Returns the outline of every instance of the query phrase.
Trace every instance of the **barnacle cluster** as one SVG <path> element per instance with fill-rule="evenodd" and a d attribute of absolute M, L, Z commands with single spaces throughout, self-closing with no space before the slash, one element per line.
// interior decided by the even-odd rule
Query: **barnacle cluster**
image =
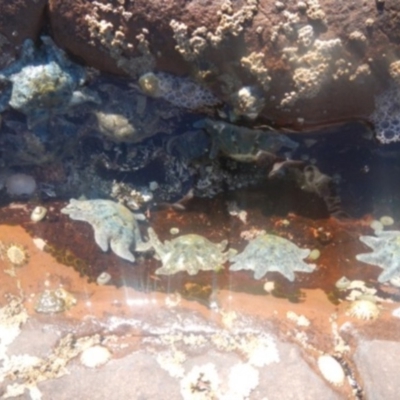
<path fill-rule="evenodd" d="M 88 25 L 89 32 L 92 44 L 99 42 L 103 48 L 116 62 L 119 67 L 130 75 L 134 77 L 154 68 L 155 58 L 151 52 L 149 42 L 147 38 L 149 32 L 145 27 L 135 38 L 137 42 L 135 48 L 139 51 L 134 55 L 134 46 L 126 39 L 126 21 L 132 17 L 132 13 L 125 10 L 124 5 L 120 3 L 119 7 L 114 7 L 112 4 L 93 1 L 91 9 L 91 13 L 85 16 L 85 20 Z M 110 15 L 112 19 L 115 23 L 110 22 Z"/>
<path fill-rule="evenodd" d="M 245 0 L 242 6 L 235 11 L 231 0 L 224 0 L 221 4 L 220 10 L 218 12 L 219 20 L 218 25 L 215 30 L 211 31 L 204 26 L 199 27 L 189 34 L 188 27 L 185 23 L 174 19 L 170 21 L 170 26 L 174 33 L 173 36 L 176 42 L 175 48 L 186 61 L 194 61 L 199 60 L 208 47 L 216 48 L 229 36 L 237 37 L 242 32 L 244 24 L 252 20 L 257 11 L 258 4 L 258 0 Z"/>
<path fill-rule="evenodd" d="M 59 288 L 54 290 L 47 289 L 40 293 L 36 302 L 35 307 L 35 311 L 39 313 L 50 314 L 63 312 L 75 305 L 77 301 L 73 295 L 63 288 Z"/>
<path fill-rule="evenodd" d="M 307 29 L 303 27 L 300 33 L 300 41 L 298 47 L 288 47 L 283 50 L 289 62 L 294 68 L 293 74 L 294 90 L 286 94 L 281 102 L 281 106 L 290 106 L 300 99 L 307 99 L 315 97 L 326 83 L 334 78 L 334 74 L 339 72 L 339 66 L 334 62 L 339 60 L 342 49 L 342 44 L 340 38 L 325 40 L 318 39 L 314 37 L 313 28 L 310 24 Z"/>

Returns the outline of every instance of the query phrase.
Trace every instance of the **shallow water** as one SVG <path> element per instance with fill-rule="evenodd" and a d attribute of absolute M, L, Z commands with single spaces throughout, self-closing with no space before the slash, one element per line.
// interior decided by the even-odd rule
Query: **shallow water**
<path fill-rule="evenodd" d="M 151 253 L 138 256 L 135 265 L 119 258 L 110 252 L 103 253 L 95 243 L 91 226 L 83 222 L 73 221 L 59 212 L 66 202 L 47 200 L 48 214 L 43 221 L 32 223 L 29 217 L 35 202 L 12 202 L 0 210 L 1 273 L 1 306 L 10 303 L 9 293 L 20 299 L 28 319 L 20 325 L 21 331 L 6 353 L 35 355 L 49 363 L 49 355 L 60 347 L 60 340 L 70 334 L 77 338 L 84 338 L 87 347 L 98 342 L 111 350 L 111 360 L 96 370 L 105 376 L 114 373 L 119 364 L 125 368 L 136 358 L 137 365 L 151 365 L 159 385 L 167 385 L 178 399 L 190 374 L 216 373 L 225 382 L 218 390 L 229 394 L 227 373 L 229 366 L 244 363 L 259 377 L 250 398 L 277 398 L 280 382 L 260 379 L 293 363 L 300 369 L 305 369 L 312 383 L 303 398 L 314 398 L 327 391 L 327 398 L 368 398 L 368 365 L 379 361 L 362 356 L 365 343 L 383 340 L 389 343 L 399 343 L 400 320 L 392 315 L 400 300 L 400 289 L 388 283 L 383 284 L 376 282 L 381 269 L 357 261 L 354 255 L 370 251 L 359 240 L 360 235 L 374 235 L 369 223 L 374 219 L 390 212 L 396 223 L 387 229 L 400 229 L 396 211 L 392 208 L 398 193 L 392 191 L 389 196 L 375 198 L 373 213 L 357 219 L 338 220 L 327 216 L 322 202 L 288 188 L 284 203 L 273 189 L 256 189 L 233 192 L 210 199 L 195 199 L 188 203 L 186 210 L 180 211 L 167 207 L 150 210 L 147 223 L 141 225 L 144 236 L 146 224 L 153 226 L 162 241 L 173 239 L 170 228 L 179 228 L 179 234 L 194 233 L 203 235 L 215 243 L 227 238 L 230 246 L 240 251 L 247 245 L 242 233 L 253 234 L 262 229 L 292 241 L 302 248 L 318 249 L 321 254 L 312 273 L 296 273 L 296 280 L 292 283 L 276 272 L 268 272 L 264 278 L 255 281 L 252 271 L 230 272 L 227 267 L 217 272 L 200 272 L 192 277 L 183 272 L 168 276 L 155 275 L 160 262 L 151 257 Z M 47 398 L 69 380 L 53 367 L 48 375 L 35 372 L 33 367 L 24 375 L 6 374 L 3 392 L 12 393 L 9 385 L 18 381 L 20 388 L 29 387 L 32 399 L 37 387 Z M 375 296 L 379 309 L 379 318 L 365 321 L 349 315 L 351 289 L 339 290 L 334 284 L 343 276 L 347 277 L 362 294 Z M 62 312 L 45 314 L 36 312 L 35 307 L 42 292 L 64 288 L 77 302 Z M 87 376 L 89 386 L 79 380 L 78 389 L 67 389 L 63 398 L 87 391 L 96 381 L 90 369 L 78 363 L 80 351 L 69 347 L 61 358 L 73 376 Z M 337 387 L 325 382 L 315 362 L 323 353 L 331 354 L 341 360 L 341 364 L 350 380 Z M 11 244 L 17 244 L 27 254 L 27 261 L 21 266 L 13 266 L 7 258 L 6 249 Z M 247 213 L 245 222 L 227 212 L 226 200 L 235 200 Z M 111 281 L 103 287 L 96 283 L 97 276 L 105 271 L 111 275 Z M 156 395 L 136 382 L 132 386 L 147 399 Z M 192 394 L 213 390 L 200 380 L 193 378 L 197 384 Z M 258 364 L 251 358 L 256 356 L 243 343 L 269 358 Z M 103 397 L 117 383 L 109 381 L 99 398 Z M 276 346 L 278 358 L 261 346 Z M 217 372 L 201 371 L 209 363 L 214 364 Z M 285 397 L 300 389 L 295 385 L 286 389 Z M 129 398 L 129 388 L 121 389 L 121 398 Z M 293 209 L 301 210 L 300 205 L 306 208 L 303 216 L 296 214 Z M 267 334 L 264 344 L 251 342 Z M 37 332 L 45 332 L 42 342 Z M 302 381 L 301 374 L 297 373 L 295 380 Z M 29 338 L 36 333 L 34 341 Z"/>
<path fill-rule="evenodd" d="M 287 133 L 298 145 L 289 156 L 304 163 L 294 175 L 284 168 L 273 178 L 268 176 L 274 166 L 235 162 L 223 153 L 214 160 L 197 150 L 196 144 L 209 151 L 210 139 L 204 132 L 197 138 L 191 130 L 198 115 L 181 115 L 178 131 L 155 136 L 140 144 L 113 144 L 94 134 L 79 133 L 75 158 L 65 154 L 51 164 L 16 168 L 8 156 L 4 158 L 12 169 L 35 175 L 40 188 L 32 199 L 13 198 L 0 191 L 0 328 L 0 396 L 17 398 L 48 399 L 92 398 L 105 399 L 162 399 L 167 389 L 171 399 L 257 399 L 374 398 L 397 399 L 398 352 L 400 348 L 400 286 L 377 281 L 382 268 L 358 261 L 355 255 L 372 251 L 358 238 L 375 235 L 370 223 L 386 215 L 393 218 L 394 224 L 384 230 L 400 230 L 399 145 L 378 146 L 370 136 L 370 129 L 363 123 L 353 122 L 303 133 Z M 120 192 L 112 198 L 128 205 L 132 191 L 155 186 L 154 198 L 140 207 L 147 219 L 139 224 L 142 236 L 147 241 L 147 227 L 152 227 L 162 243 L 187 234 L 200 234 L 215 244 L 227 240 L 228 248 L 242 252 L 250 240 L 263 232 L 289 240 L 297 246 L 320 254 L 317 259 L 305 258 L 306 263 L 316 265 L 313 272 L 296 272 L 292 283 L 282 273 L 269 271 L 260 279 L 254 279 L 252 270 L 230 271 L 228 262 L 214 271 L 202 271 L 192 276 L 184 271 L 169 275 L 157 274 L 162 263 L 154 257 L 154 252 L 135 253 L 135 263 L 123 260 L 110 251 L 103 252 L 95 242 L 93 228 L 86 222 L 72 220 L 60 211 L 72 197 L 109 198 L 116 180 Z M 343 381 L 318 367 L 319 356 L 328 354 L 345 377 Z M 5 146 L 27 144 L 24 132 L 8 132 L 12 124 L 5 127 Z M 38 203 L 48 209 L 46 217 L 37 223 L 31 221 L 30 214 Z M 305 164 L 318 176 L 309 186 L 300 184 Z M 12 247 L 22 254 L 23 262 L 13 264 L 7 251 Z M 318 177 L 332 182 L 333 191 L 317 185 Z M 105 285 L 98 284 L 98 277 L 106 272 L 111 277 Z M 107 356 L 104 360 L 95 350 L 100 345 Z M 349 281 L 345 289 L 337 283 L 344 277 Z M 179 202 L 193 188 L 194 197 Z M 71 139 L 61 134 L 61 147 Z M 59 142 L 45 142 L 50 151 Z M 280 154 L 277 161 L 288 160 Z M 100 388 L 93 398 L 93 388 Z M 387 372 L 375 374 L 377 368 Z"/>

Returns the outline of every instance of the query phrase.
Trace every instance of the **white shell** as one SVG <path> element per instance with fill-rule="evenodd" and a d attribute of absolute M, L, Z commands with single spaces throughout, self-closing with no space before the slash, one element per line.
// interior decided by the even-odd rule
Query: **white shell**
<path fill-rule="evenodd" d="M 394 277 L 389 280 L 390 284 L 391 284 L 396 287 L 400 287 L 400 275 L 399 275 L 395 277 Z"/>
<path fill-rule="evenodd" d="M 379 221 L 380 221 L 383 226 L 390 226 L 394 224 L 394 219 L 390 216 L 384 215 L 386 216 L 382 216 Z"/>
<path fill-rule="evenodd" d="M 345 290 L 349 288 L 351 283 L 351 282 L 347 277 L 343 276 L 335 283 L 336 288 L 340 290 Z"/>
<path fill-rule="evenodd" d="M 95 368 L 105 364 L 111 358 L 111 354 L 109 350 L 105 347 L 100 345 L 95 345 L 86 349 L 81 353 L 80 360 L 83 365 L 90 368 Z"/>
<path fill-rule="evenodd" d="M 99 285 L 106 285 L 111 279 L 111 275 L 107 272 L 104 271 L 97 277 L 96 282 Z"/>
<path fill-rule="evenodd" d="M 45 207 L 41 206 L 36 206 L 31 213 L 30 218 L 33 222 L 38 222 L 44 219 L 47 213 L 47 209 Z"/>
<path fill-rule="evenodd" d="M 344 382 L 345 378 L 345 374 L 343 369 L 339 362 L 334 358 L 328 354 L 324 354 L 319 357 L 317 363 L 318 361 L 318 366 L 321 373 L 326 380 L 336 386 L 341 386 Z"/>

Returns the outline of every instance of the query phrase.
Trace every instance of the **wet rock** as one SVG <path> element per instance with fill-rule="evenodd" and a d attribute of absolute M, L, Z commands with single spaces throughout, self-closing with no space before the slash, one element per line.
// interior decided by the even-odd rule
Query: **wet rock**
<path fill-rule="evenodd" d="M 366 398 L 371 399 L 381 399 L 393 400 L 398 398 L 398 393 L 400 389 L 400 385 L 397 376 L 400 365 L 397 355 L 400 349 L 399 343 L 391 341 L 379 340 L 362 340 L 359 344 L 355 356 L 355 360 L 361 377 L 364 383 Z"/>
<path fill-rule="evenodd" d="M 235 108 L 237 95 L 242 88 L 250 86 L 267 101 L 260 111 L 257 107 L 258 118 L 272 120 L 281 125 L 302 127 L 351 118 L 366 118 L 373 112 L 374 96 L 393 80 L 391 66 L 397 61 L 395 55 L 400 49 L 398 41 L 400 5 L 394 2 L 386 3 L 378 11 L 376 3 L 359 0 L 338 4 L 333 0 L 310 1 L 300 5 L 295 1 L 289 2 L 284 9 L 278 8 L 273 0 L 259 0 L 198 2 L 143 0 L 128 2 L 115 1 L 105 4 L 99 1 L 77 0 L 68 3 L 58 0 L 50 0 L 50 20 L 57 43 L 89 64 L 103 71 L 128 75 L 136 78 L 145 73 L 155 70 L 190 76 L 211 89 L 220 98 Z M 255 98 L 255 104 L 264 104 Z"/>
<path fill-rule="evenodd" d="M 18 48 L 22 45 L 23 41 L 29 38 L 35 40 L 38 36 L 43 24 L 45 7 L 48 1 L 44 0 L 34 0 L 36 1 L 22 0 L 11 1 L 5 0 L 0 0 L 0 7 L 1 11 L 0 18 L 0 68 L 4 67 L 18 55 Z"/>

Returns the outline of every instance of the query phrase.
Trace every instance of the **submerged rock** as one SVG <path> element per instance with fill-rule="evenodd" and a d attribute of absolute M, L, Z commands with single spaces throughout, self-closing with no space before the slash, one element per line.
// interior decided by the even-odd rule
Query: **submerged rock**
<path fill-rule="evenodd" d="M 20 58 L 9 66 L 0 72 L 0 82 L 9 83 L 7 90 L 3 91 L 0 98 L 0 111 L 4 111 L 8 105 L 26 115 L 29 129 L 34 128 L 37 124 L 48 121 L 52 115 L 64 112 L 70 107 L 88 101 L 99 101 L 96 96 L 81 88 L 86 79 L 85 69 L 69 60 L 61 49 L 57 48 L 52 39 L 47 36 L 41 36 L 42 44 L 39 49 L 35 48 L 33 41 L 28 38 L 23 45 Z"/>

